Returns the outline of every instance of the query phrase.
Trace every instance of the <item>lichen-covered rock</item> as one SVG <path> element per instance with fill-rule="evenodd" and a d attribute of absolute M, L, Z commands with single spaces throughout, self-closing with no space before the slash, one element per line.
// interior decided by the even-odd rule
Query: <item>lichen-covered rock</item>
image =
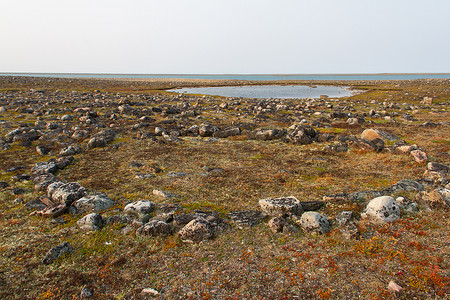
<path fill-rule="evenodd" d="M 398 205 L 392 197 L 388 196 L 382 196 L 373 199 L 369 202 L 365 210 L 361 215 L 362 218 L 369 218 L 375 221 L 384 223 L 398 220 L 400 217 L 400 209 Z"/>
<path fill-rule="evenodd" d="M 140 235 L 155 236 L 163 236 L 170 235 L 171 233 L 171 229 L 170 225 L 163 221 L 159 220 L 150 220 L 149 222 L 137 229 L 136 233 Z"/>
<path fill-rule="evenodd" d="M 259 204 L 264 212 L 271 216 L 278 216 L 286 214 L 291 214 L 300 215 L 303 211 L 302 205 L 299 200 L 292 196 L 288 196 L 290 197 L 285 197 L 266 199 L 259 200 Z"/>
<path fill-rule="evenodd" d="M 97 193 L 99 194 L 95 194 L 83 197 L 75 201 L 73 204 L 77 209 L 80 212 L 99 212 L 107 210 L 115 204 L 113 200 L 109 198 L 106 194 L 102 193 Z"/>
<path fill-rule="evenodd" d="M 75 201 L 81 198 L 86 195 L 87 195 L 87 190 L 78 183 L 76 182 L 71 182 L 58 186 L 51 195 L 53 202 L 58 203 L 63 203 L 67 206 L 69 206 Z"/>
<path fill-rule="evenodd" d="M 152 212 L 153 208 L 153 204 L 148 200 L 141 200 L 129 204 L 125 206 L 124 211 L 125 214 L 133 218 L 137 218 L 138 220 L 142 222 L 146 222 L 148 221 L 150 217 L 150 213 Z"/>
<path fill-rule="evenodd" d="M 53 194 L 56 190 L 57 189 L 63 185 L 64 185 L 64 183 L 60 181 L 55 181 L 51 183 L 47 186 L 47 195 L 51 200 L 53 195 Z"/>
<path fill-rule="evenodd" d="M 272 232 L 276 233 L 283 232 L 283 228 L 284 228 L 286 224 L 286 220 L 282 217 L 275 217 L 270 220 L 269 219 L 268 225 Z"/>
<path fill-rule="evenodd" d="M 243 229 L 249 227 L 255 226 L 256 225 L 263 220 L 267 218 L 267 215 L 261 211 L 255 211 L 249 210 L 247 211 L 236 211 L 228 213 L 227 215 L 231 220 L 239 229 Z"/>
<path fill-rule="evenodd" d="M 388 141 L 392 141 L 391 142 L 400 140 L 398 137 L 390 133 L 381 130 L 375 129 L 365 129 L 361 134 L 361 139 L 365 139 L 371 141 L 375 140 L 376 139 L 380 139 L 384 141 L 384 142 Z"/>
<path fill-rule="evenodd" d="M 424 151 L 420 150 L 414 150 L 410 152 L 410 154 L 414 159 L 416 162 L 420 164 L 425 163 L 427 162 L 428 158 L 427 154 Z"/>
<path fill-rule="evenodd" d="M 431 208 L 449 208 L 450 206 L 450 190 L 446 188 L 437 188 L 437 189 L 427 192 L 423 191 L 418 193 L 416 196 L 416 201 L 417 201 L 430 207 Z"/>
<path fill-rule="evenodd" d="M 254 135 L 255 139 L 260 140 L 271 140 L 278 139 L 283 137 L 285 133 L 285 130 L 279 129 L 257 129 L 254 133 Z"/>
<path fill-rule="evenodd" d="M 85 216 L 79 220 L 77 222 L 77 226 L 78 225 L 80 229 L 87 231 L 93 231 L 98 230 L 102 227 L 103 223 L 103 220 L 101 215 L 97 213 L 92 213 Z"/>
<path fill-rule="evenodd" d="M 198 218 L 191 221 L 182 228 L 178 233 L 181 240 L 185 242 L 195 243 L 212 238 L 214 234 L 213 229 L 210 223 L 206 219 Z"/>
<path fill-rule="evenodd" d="M 67 253 L 69 253 L 73 251 L 72 247 L 71 246 L 68 242 L 65 242 L 49 250 L 46 255 L 42 261 L 42 264 L 47 265 L 51 264 L 52 263 L 57 259 L 63 255 Z"/>
<path fill-rule="evenodd" d="M 402 179 L 393 185 L 384 190 L 385 194 L 389 194 L 398 192 L 403 191 L 423 191 L 424 189 L 423 185 L 416 181 L 408 179 Z"/>
<path fill-rule="evenodd" d="M 47 162 L 39 162 L 31 169 L 32 173 L 36 175 L 40 175 L 48 173 L 55 173 L 58 169 L 58 168 L 54 160 L 51 160 Z"/>
<path fill-rule="evenodd" d="M 286 137 L 287 140 L 295 144 L 304 145 L 312 143 L 315 139 L 317 135 L 316 131 L 311 126 L 303 125 L 293 125 L 295 126 L 291 127 Z"/>
<path fill-rule="evenodd" d="M 307 232 L 314 233 L 318 233 L 323 234 L 329 232 L 331 229 L 331 224 L 329 220 L 323 215 L 317 212 L 310 211 L 308 212 L 303 213 L 300 219 L 300 224 L 303 230 Z"/>

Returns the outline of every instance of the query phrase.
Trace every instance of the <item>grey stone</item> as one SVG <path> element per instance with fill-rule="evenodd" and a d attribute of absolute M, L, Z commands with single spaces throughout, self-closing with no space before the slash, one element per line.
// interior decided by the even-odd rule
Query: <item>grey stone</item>
<path fill-rule="evenodd" d="M 52 264 L 53 262 L 64 254 L 72 252 L 73 250 L 71 246 L 68 242 L 65 242 L 49 250 L 46 255 L 42 261 L 42 264 L 47 265 Z"/>
<path fill-rule="evenodd" d="M 323 215 L 317 212 L 310 211 L 308 212 L 303 213 L 300 219 L 300 224 L 303 230 L 307 231 L 306 232 L 323 234 L 329 232 L 331 229 L 331 224 L 329 220 Z"/>
<path fill-rule="evenodd" d="M 137 229 L 136 233 L 140 235 L 155 236 L 163 236 L 170 235 L 171 233 L 171 229 L 170 225 L 163 221 L 159 220 L 150 220 L 150 221 L 141 227 Z"/>
<path fill-rule="evenodd" d="M 210 223 L 206 219 L 198 218 L 191 221 L 182 228 L 178 233 L 181 240 L 185 242 L 195 243 L 212 238 L 214 234 L 213 229 Z"/>
<path fill-rule="evenodd" d="M 32 173 L 36 175 L 40 175 L 48 173 L 55 173 L 57 170 L 58 169 L 55 162 L 51 160 L 47 162 L 39 162 L 31 169 Z"/>
<path fill-rule="evenodd" d="M 299 215 L 304 211 L 299 200 L 292 196 L 289 197 L 282 197 L 278 198 L 266 199 L 259 200 L 259 204 L 262 210 L 266 213 L 271 216 L 278 216 L 286 214 L 294 214 Z"/>
<path fill-rule="evenodd" d="M 115 202 L 106 195 L 107 194 L 101 193 L 97 193 L 99 194 L 95 194 L 83 197 L 77 200 L 73 203 L 73 206 L 75 206 L 79 212 L 99 212 L 107 210 L 111 207 L 115 205 Z"/>
<path fill-rule="evenodd" d="M 81 198 L 86 195 L 87 195 L 87 190 L 78 183 L 76 182 L 70 182 L 57 187 L 51 195 L 52 200 L 56 203 L 63 203 L 67 206 L 69 206 L 75 201 Z"/>
<path fill-rule="evenodd" d="M 103 220 L 101 215 L 97 213 L 91 213 L 78 220 L 77 223 L 80 229 L 87 231 L 93 231 L 98 230 L 102 227 L 103 223 Z"/>
<path fill-rule="evenodd" d="M 133 218 L 137 218 L 138 220 L 142 222 L 146 222 L 148 221 L 150 217 L 150 213 L 152 212 L 153 208 L 153 204 L 148 200 L 141 200 L 129 204 L 125 206 L 124 211 L 125 214 Z"/>

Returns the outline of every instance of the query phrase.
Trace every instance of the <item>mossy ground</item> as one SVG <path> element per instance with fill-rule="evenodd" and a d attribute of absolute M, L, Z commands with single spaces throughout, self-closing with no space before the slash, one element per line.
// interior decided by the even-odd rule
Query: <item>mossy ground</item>
<path fill-rule="evenodd" d="M 77 299 L 83 286 L 92 288 L 97 299 L 138 299 L 142 288 L 155 288 L 168 299 L 378 299 L 395 298 L 386 289 L 391 279 L 405 289 L 398 297 L 405 299 L 445 299 L 449 294 L 449 211 L 424 209 L 416 215 L 405 215 L 397 222 L 381 225 L 362 222 L 358 225 L 363 237 L 359 240 L 345 240 L 337 228 L 322 236 L 311 236 L 302 232 L 296 235 L 273 234 L 264 223 L 245 231 L 232 227 L 212 240 L 198 244 L 184 244 L 175 236 L 164 238 L 151 238 L 119 233 L 120 226 L 107 226 L 97 232 L 83 233 L 72 230 L 79 216 L 64 215 L 67 224 L 53 224 L 50 219 L 29 215 L 30 211 L 24 205 L 14 204 L 13 200 L 20 197 L 26 202 L 40 195 L 33 190 L 32 182 L 13 183 L 10 178 L 15 174 L 4 171 L 9 167 L 19 165 L 30 166 L 54 156 L 42 157 L 34 151 L 35 142 L 31 148 L 13 144 L 10 150 L 0 151 L 0 179 L 25 189 L 25 195 L 13 196 L 10 189 L 2 191 L 0 197 L 0 299 Z M 63 181 L 77 181 L 91 192 L 104 192 L 118 203 L 105 215 L 120 211 L 128 201 L 148 199 L 156 203 L 176 203 L 186 210 L 217 210 L 222 216 L 231 211 L 258 208 L 258 199 L 292 195 L 303 201 L 318 200 L 328 194 L 383 189 L 404 178 L 415 179 L 422 176 L 426 166 L 415 163 L 410 156 L 392 153 L 376 153 L 352 148 L 346 153 L 329 153 L 322 150 L 324 143 L 299 146 L 277 141 L 259 141 L 238 137 L 215 140 L 191 137 L 176 143 L 141 140 L 130 129 L 129 134 L 121 133 L 107 147 L 93 149 L 77 155 L 73 164 L 56 174 Z M 426 129 L 419 125 L 426 121 L 442 122 L 449 120 L 449 83 L 413 82 L 364 84 L 370 93 L 357 95 L 345 100 L 354 103 L 354 108 L 363 112 L 380 107 L 373 100 L 419 105 L 421 96 L 434 96 L 439 104 L 415 112 L 416 122 L 377 122 L 373 125 L 341 126 L 319 129 L 330 133 L 359 135 L 366 126 L 380 128 L 418 145 L 428 153 L 430 160 L 449 164 L 449 125 Z M 177 85 L 184 86 L 196 84 L 115 81 L 53 80 L 47 82 L 38 80 L 31 85 L 38 89 L 92 92 L 97 89 L 113 92 L 155 94 L 152 90 Z M 46 251 L 67 240 L 75 250 L 47 267 L 40 263 Z M 363 211 L 365 202 L 328 203 L 320 212 L 333 219 L 341 210 Z M 35 117 L 8 110 L 1 119 L 15 123 L 35 121 Z M 235 112 L 226 109 L 220 113 L 204 110 L 204 119 L 236 117 Z M 28 80 L 22 83 L 3 81 L 2 90 L 26 90 L 30 88 Z M 178 195 L 176 199 L 163 199 L 151 194 L 154 188 Z M 151 173 L 154 165 L 162 170 L 152 178 L 136 179 L 136 173 Z M 265 121 L 267 127 L 290 126 L 276 120 L 279 115 Z M 188 176 L 177 178 L 167 176 L 171 172 L 187 172 Z M 221 172 L 206 174 L 204 167 L 221 168 Z M 125 127 L 135 121 L 131 116 L 118 124 Z M 140 168 L 130 168 L 130 162 L 141 162 L 144 166 Z M 15 128 L 2 127 L 2 135 Z M 410 192 L 401 195 L 412 197 Z M 218 98 L 215 104 L 225 100 Z"/>

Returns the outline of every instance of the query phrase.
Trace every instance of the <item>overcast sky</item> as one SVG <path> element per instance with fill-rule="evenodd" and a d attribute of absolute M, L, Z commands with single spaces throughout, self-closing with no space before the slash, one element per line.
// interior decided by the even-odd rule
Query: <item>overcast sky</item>
<path fill-rule="evenodd" d="M 450 0 L 163 0 L 0 0 L 0 72 L 46 72 L 168 74 L 172 73 L 209 74 L 260 74 L 345 73 L 418 72 L 450 72 Z"/>

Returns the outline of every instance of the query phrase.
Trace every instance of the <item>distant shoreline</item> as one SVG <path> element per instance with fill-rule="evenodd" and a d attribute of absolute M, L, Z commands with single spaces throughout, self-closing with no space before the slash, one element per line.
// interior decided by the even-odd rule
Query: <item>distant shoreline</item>
<path fill-rule="evenodd" d="M 153 73 L 155 74 L 147 73 L 79 73 L 73 73 L 71 72 L 67 73 L 49 72 L 51 73 L 39 72 L 0 72 L 0 76 L 11 76 L 18 75 L 22 76 L 27 75 L 80 75 L 84 76 L 89 75 L 112 76 L 116 75 L 125 76 L 171 76 L 169 77 L 176 76 L 383 76 L 394 75 L 392 76 L 401 75 L 450 75 L 450 73 L 431 73 L 427 72 L 423 73 L 297 73 L 275 74 L 268 73 L 266 74 L 240 73 L 207 73 L 203 74 L 197 73 Z"/>

